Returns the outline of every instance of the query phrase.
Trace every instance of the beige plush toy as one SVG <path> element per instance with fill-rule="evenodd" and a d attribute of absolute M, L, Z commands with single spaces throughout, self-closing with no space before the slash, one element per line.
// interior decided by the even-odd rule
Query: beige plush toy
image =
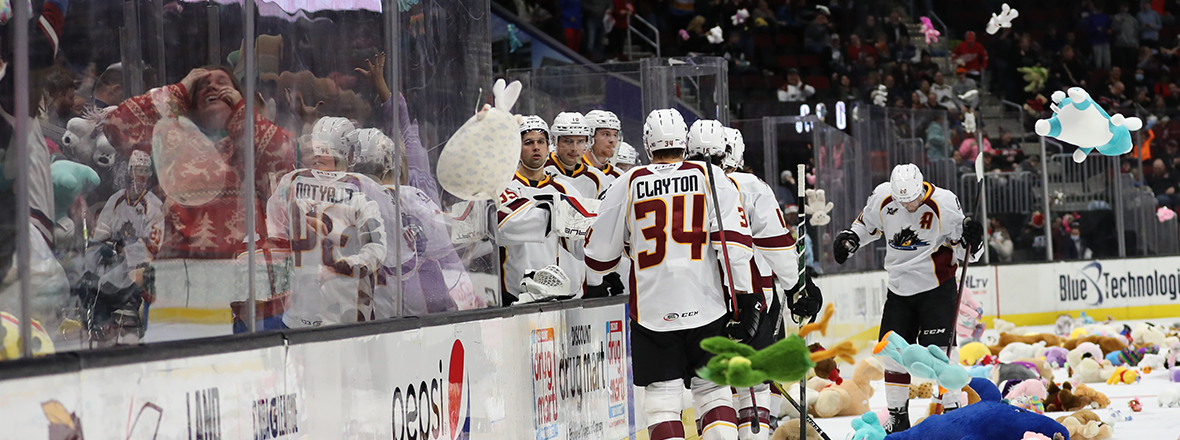
<path fill-rule="evenodd" d="M 800 419 L 796 418 L 781 423 L 777 429 L 773 433 L 770 440 L 799 440 L 799 427 Z M 809 423 L 807 429 L 807 439 L 819 439 L 820 437 L 819 433 Z"/>
<path fill-rule="evenodd" d="M 1029 358 L 1017 359 L 1016 362 L 1027 362 L 1035 365 L 1039 371 L 1041 377 L 1050 381 L 1054 379 L 1052 366 L 1048 364 L 1044 357 L 1038 358 Z"/>
<path fill-rule="evenodd" d="M 884 379 L 884 368 L 882 363 L 876 359 L 871 357 L 864 359 L 857 364 L 852 377 L 841 384 L 823 389 L 819 392 L 815 405 L 815 412 L 818 417 L 828 418 L 832 417 L 860 415 L 870 410 L 869 400 L 874 393 L 871 382 Z"/>
<path fill-rule="evenodd" d="M 1061 424 L 1070 432 L 1070 440 L 1104 440 L 1112 437 L 1113 429 L 1111 425 L 1102 422 L 1099 416 L 1092 411 L 1088 410 L 1080 410 L 1070 415 L 1060 417 L 1055 420 Z"/>

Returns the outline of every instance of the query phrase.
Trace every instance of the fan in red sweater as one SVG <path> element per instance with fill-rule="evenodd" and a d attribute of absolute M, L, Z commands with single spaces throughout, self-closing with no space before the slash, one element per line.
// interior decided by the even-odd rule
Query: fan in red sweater
<path fill-rule="evenodd" d="M 976 41 L 976 37 L 974 32 L 970 31 L 966 33 L 965 40 L 958 45 L 954 50 L 952 54 L 953 58 L 961 62 L 963 67 L 967 70 L 967 74 L 977 78 L 982 70 L 987 68 L 988 62 L 988 55 L 986 50 L 981 43 Z"/>

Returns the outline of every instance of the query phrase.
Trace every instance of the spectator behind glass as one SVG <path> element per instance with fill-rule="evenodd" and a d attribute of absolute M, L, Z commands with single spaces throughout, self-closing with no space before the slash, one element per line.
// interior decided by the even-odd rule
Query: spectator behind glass
<path fill-rule="evenodd" d="M 566 47 L 575 52 L 581 52 L 581 43 L 583 31 L 582 18 L 582 8 L 580 0 L 558 0 L 558 7 L 560 14 L 560 21 L 563 31 Z"/>
<path fill-rule="evenodd" d="M 1053 89 L 1066 89 L 1072 87 L 1085 87 L 1086 83 L 1087 71 L 1081 61 L 1077 58 L 1073 47 L 1069 45 L 1065 45 L 1062 49 L 1061 56 L 1050 71 L 1051 77 L 1055 83 Z"/>
<path fill-rule="evenodd" d="M 757 69 L 747 60 L 746 53 L 741 43 L 741 34 L 737 32 L 731 32 L 727 42 L 723 49 L 723 56 L 729 63 L 729 71 L 738 74 L 747 73 L 759 73 Z"/>
<path fill-rule="evenodd" d="M 847 55 L 843 47 L 840 42 L 839 34 L 831 34 L 829 39 L 830 43 L 826 50 L 829 55 L 825 57 L 828 61 L 829 69 L 835 72 L 847 73 L 851 71 Z"/>
<path fill-rule="evenodd" d="M 1159 44 L 1159 31 L 1162 27 L 1162 22 L 1161 17 L 1151 6 L 1152 1 L 1142 1 L 1140 5 L 1140 10 L 1136 17 L 1139 24 L 1139 32 L 1140 44 L 1152 48 L 1157 48 Z"/>
<path fill-rule="evenodd" d="M 945 120 L 945 114 L 942 112 L 937 112 L 934 118 L 929 124 L 926 129 L 925 141 L 927 146 L 927 157 L 932 161 L 946 158 L 949 147 L 949 134 L 944 126 Z"/>
<path fill-rule="evenodd" d="M 989 250 L 993 256 L 998 257 L 998 261 L 1004 263 L 1011 262 L 1014 248 L 1014 244 L 1008 231 L 999 221 L 996 217 L 989 218 Z"/>
<path fill-rule="evenodd" d="M 1111 30 L 1111 18 L 1096 4 L 1091 4 L 1090 9 L 1088 13 L 1083 13 L 1082 21 L 1093 50 L 1093 67 L 1100 69 L 1111 69 L 1111 54 L 1110 50 Z"/>
<path fill-rule="evenodd" d="M 780 7 L 775 16 L 780 25 L 788 29 L 792 29 L 793 30 L 799 28 L 803 23 L 799 16 L 792 10 L 791 0 L 784 0 L 784 4 Z"/>
<path fill-rule="evenodd" d="M 608 57 L 617 57 L 624 53 L 624 47 L 628 30 L 627 18 L 636 12 L 631 0 L 612 0 L 612 6 L 606 13 L 612 15 L 614 22 L 613 28 L 608 30 L 609 45 L 607 49 L 608 53 Z"/>
<path fill-rule="evenodd" d="M 887 43 L 892 45 L 898 43 L 902 37 L 908 37 L 908 30 L 905 24 L 901 22 L 900 15 L 898 12 L 894 11 L 890 15 L 888 20 L 882 26 L 883 30 L 887 37 Z"/>
<path fill-rule="evenodd" d="M 1060 52 L 1065 44 L 1065 39 L 1059 32 L 1056 25 L 1050 23 L 1047 27 L 1044 35 L 1040 42 L 1041 49 L 1050 54 L 1056 54 Z"/>
<path fill-rule="evenodd" d="M 850 60 L 854 62 L 859 62 L 863 61 L 862 57 L 876 56 L 875 49 L 870 45 L 864 44 L 862 39 L 857 35 L 854 34 L 849 36 L 849 44 L 847 48 L 847 52 Z"/>
<path fill-rule="evenodd" d="M 961 64 L 961 66 L 967 69 L 967 74 L 973 78 L 978 79 L 982 70 L 987 68 L 988 62 L 988 54 L 983 45 L 977 42 L 975 33 L 972 31 L 968 31 L 965 36 L 965 40 L 958 45 L 954 50 L 951 57 Z"/>
<path fill-rule="evenodd" d="M 44 136 L 55 143 L 59 143 L 65 133 L 65 128 L 68 121 L 79 114 L 82 109 L 76 108 L 75 97 L 76 85 L 72 74 L 66 69 L 55 70 L 46 77 L 42 102 L 32 104 L 37 105 L 47 110 L 39 121 Z"/>
<path fill-rule="evenodd" d="M 956 111 L 958 107 L 957 101 L 952 88 L 949 84 L 946 84 L 943 74 L 939 72 L 934 75 L 934 83 L 930 88 L 930 93 L 936 97 L 936 104 L 946 109 L 952 111 Z"/>
<path fill-rule="evenodd" d="M 918 83 L 916 72 L 913 69 L 911 63 L 903 61 L 897 64 L 897 66 L 894 70 L 893 75 L 898 86 L 903 88 L 907 92 L 913 90 Z"/>
<path fill-rule="evenodd" d="M 803 83 L 797 69 L 792 68 L 787 71 L 787 79 L 777 92 L 779 102 L 802 102 L 812 97 L 815 93 L 814 87 Z"/>
<path fill-rule="evenodd" d="M 873 38 L 879 33 L 883 32 L 883 28 L 880 27 L 873 15 L 868 15 L 863 23 L 857 26 L 852 35 L 858 36 L 863 41 Z"/>
<path fill-rule="evenodd" d="M 840 75 L 839 83 L 836 88 L 836 99 L 848 101 L 856 101 L 860 100 L 859 90 L 851 84 L 851 80 L 848 75 Z"/>
<path fill-rule="evenodd" d="M 1166 166 L 1164 159 L 1156 159 L 1152 165 L 1152 173 L 1147 177 L 1147 181 L 1156 197 L 1158 206 L 1166 207 L 1175 210 L 1180 203 L 1180 176 L 1175 168 Z"/>
<path fill-rule="evenodd" d="M 1081 237 L 1080 223 L 1075 221 L 1070 224 L 1070 231 L 1067 239 L 1062 245 L 1062 259 L 1069 260 L 1090 259 L 1093 257 L 1092 252 L 1088 245 L 1087 241 Z"/>
<path fill-rule="evenodd" d="M 605 28 L 604 19 L 605 15 L 612 5 L 612 0 L 582 0 L 582 10 L 585 48 L 585 52 L 590 59 L 595 62 L 600 62 L 604 60 L 604 48 Z"/>
<path fill-rule="evenodd" d="M 975 136 L 966 136 L 960 145 L 959 150 L 965 160 L 974 162 L 977 158 L 978 150 Z M 992 147 L 990 141 L 987 136 L 987 132 L 983 130 L 982 134 L 983 140 L 984 152 L 988 154 L 995 154 L 996 152 Z"/>
<path fill-rule="evenodd" d="M 807 53 L 818 55 L 822 54 L 829 43 L 829 36 L 832 28 L 827 15 L 821 12 L 817 14 L 804 31 L 804 48 Z M 855 59 L 850 59 L 850 62 L 855 61 Z"/>
<path fill-rule="evenodd" d="M 1017 253 L 1026 256 L 1021 260 L 1040 260 L 1044 258 L 1046 243 L 1044 225 L 1045 217 L 1040 211 L 1034 211 L 1025 225 L 1017 241 Z"/>
<path fill-rule="evenodd" d="M 915 72 L 917 73 L 920 80 L 932 81 L 935 73 L 939 71 L 939 66 L 933 62 L 929 51 L 923 50 L 920 56 L 920 61 L 914 67 Z"/>
<path fill-rule="evenodd" d="M 242 148 L 246 116 L 240 86 L 227 67 L 209 66 L 192 70 L 180 83 L 152 90 L 143 95 L 127 99 L 109 115 L 103 132 L 119 154 L 127 158 L 134 149 L 154 153 L 155 166 L 166 197 L 164 237 L 158 258 L 228 259 L 245 250 L 243 240 L 248 227 L 242 214 L 244 166 Z M 270 182 L 294 169 L 293 135 L 256 113 L 254 117 L 255 129 L 256 230 L 265 231 L 264 207 L 271 191 Z M 200 132 L 185 132 L 185 123 L 174 124 L 171 132 L 159 134 L 171 141 L 156 145 L 152 140 L 157 122 L 171 118 L 192 120 Z M 168 114 L 159 114 L 160 109 L 168 110 Z"/>
<path fill-rule="evenodd" d="M 1097 102 L 1105 108 L 1108 113 L 1117 111 L 1117 109 L 1130 106 L 1131 101 L 1125 96 L 1125 85 L 1120 81 L 1116 81 L 1108 86 L 1104 92 L 1098 96 Z"/>
<path fill-rule="evenodd" d="M 952 86 L 952 92 L 956 99 L 969 91 L 978 89 L 978 85 L 974 79 L 967 77 L 965 68 L 959 67 L 961 68 L 956 69 L 956 81 Z M 960 101 L 961 104 L 973 109 L 978 104 L 979 100 L 978 96 L 967 101 Z"/>
<path fill-rule="evenodd" d="M 94 86 L 93 96 L 87 104 L 100 108 L 104 108 L 108 106 L 120 104 L 124 100 L 123 85 L 123 76 L 121 64 L 115 64 L 108 67 L 97 79 Z"/>
<path fill-rule="evenodd" d="M 918 52 L 916 46 L 910 41 L 910 37 L 907 35 L 902 35 L 893 45 L 892 50 L 895 52 L 894 57 L 900 62 L 914 63 L 919 61 Z"/>
<path fill-rule="evenodd" d="M 1113 39 L 1114 52 L 1112 52 L 1115 58 L 1113 63 L 1125 67 L 1130 66 L 1133 62 L 1137 52 L 1135 51 L 1139 45 L 1139 21 L 1129 12 L 1130 8 L 1128 4 L 1125 3 L 1120 5 L 1118 14 L 1113 17 L 1111 26 Z"/>

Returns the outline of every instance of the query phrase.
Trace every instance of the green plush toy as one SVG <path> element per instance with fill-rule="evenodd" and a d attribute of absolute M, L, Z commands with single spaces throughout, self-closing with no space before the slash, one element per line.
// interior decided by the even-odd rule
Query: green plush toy
<path fill-rule="evenodd" d="M 1027 92 L 1034 92 L 1042 89 L 1048 76 L 1048 71 L 1045 67 L 1021 67 L 1016 70 L 1023 74 L 1023 79 L 1029 83 L 1023 90 Z"/>
<path fill-rule="evenodd" d="M 834 307 L 829 304 L 821 321 L 803 326 L 798 334 L 794 334 L 762 350 L 756 350 L 745 344 L 723 337 L 712 337 L 701 341 L 701 348 L 714 354 L 705 367 L 697 372 L 700 377 L 720 385 L 726 385 L 738 388 L 746 388 L 771 380 L 783 383 L 796 382 L 804 378 L 817 361 L 837 357 L 850 363 L 854 363 L 852 356 L 857 352 L 851 343 L 846 341 L 830 349 L 811 353 L 803 339 L 808 333 L 818 330 L 825 335 L 828 322 L 834 313 Z"/>
<path fill-rule="evenodd" d="M 100 183 L 100 178 L 96 172 L 88 166 L 67 160 L 59 160 L 51 163 L 51 174 L 53 182 L 55 213 L 56 221 L 68 214 L 68 208 L 80 194 L 96 188 Z"/>

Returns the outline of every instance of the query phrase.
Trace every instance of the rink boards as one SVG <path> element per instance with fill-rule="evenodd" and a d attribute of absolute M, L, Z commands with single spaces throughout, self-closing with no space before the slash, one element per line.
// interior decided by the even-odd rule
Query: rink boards
<path fill-rule="evenodd" d="M 13 368 L 0 368 L 0 438 L 52 439 L 50 432 L 80 425 L 86 438 L 153 439 L 458 439 L 462 438 L 623 439 L 634 433 L 626 304 L 618 299 L 496 310 L 462 322 L 444 319 L 431 323 L 400 322 L 335 330 L 260 335 L 252 339 L 137 347 L 103 355 L 59 356 Z M 234 351 L 235 345 L 261 346 Z"/>
<path fill-rule="evenodd" d="M 1020 326 L 1052 324 L 1060 314 L 1069 314 L 1076 318 L 1083 311 L 1100 322 L 1109 316 L 1119 320 L 1168 318 L 1180 316 L 1180 257 L 1158 257 L 968 267 L 966 284 L 984 308 L 984 317 L 990 328 L 991 320 L 998 317 Z M 849 339 L 861 345 L 878 338 L 878 326 L 887 291 L 888 278 L 884 271 L 822 276 L 815 283 L 822 288 L 825 300 L 836 304 L 837 310 L 828 335 L 820 339 L 829 344 Z M 1172 325 L 1171 320 L 1159 324 Z"/>

